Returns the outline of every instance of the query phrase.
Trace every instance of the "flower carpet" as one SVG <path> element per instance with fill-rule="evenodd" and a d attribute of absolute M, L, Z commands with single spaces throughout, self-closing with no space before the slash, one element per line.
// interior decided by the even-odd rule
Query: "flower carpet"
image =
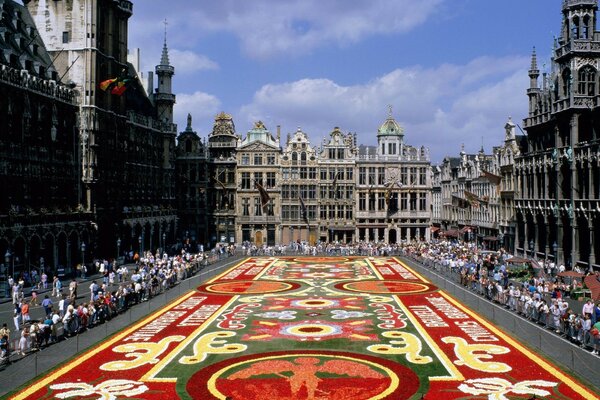
<path fill-rule="evenodd" d="M 396 258 L 334 257 L 286 257 L 280 258 L 249 258 L 171 304 L 28 385 L 12 399 L 95 399 L 296 400 L 438 399 L 598 399 L 583 384 L 532 352 L 436 287 Z"/>

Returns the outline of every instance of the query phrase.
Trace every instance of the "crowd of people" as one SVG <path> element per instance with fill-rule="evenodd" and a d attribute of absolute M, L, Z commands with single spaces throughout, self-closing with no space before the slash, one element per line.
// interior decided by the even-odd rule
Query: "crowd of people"
<path fill-rule="evenodd" d="M 74 335 L 104 323 L 134 305 L 145 301 L 167 290 L 195 273 L 206 265 L 232 253 L 228 252 L 197 253 L 193 254 L 183 250 L 178 256 L 169 257 L 165 254 L 147 252 L 134 258 L 136 264 L 118 266 L 112 262 L 99 260 L 95 266 L 99 276 L 89 282 L 89 297 L 78 295 L 85 275 L 78 280 L 73 278 L 66 286 L 57 276 L 53 277 L 52 282 L 40 289 L 47 292 L 40 303 L 37 290 L 33 290 L 30 296 L 25 296 L 23 286 L 17 282 L 12 300 L 14 306 L 13 321 L 15 332 L 19 339 L 11 343 L 11 339 L 16 339 L 5 322 L 0 330 L 0 356 L 3 361 L 9 361 L 9 356 L 13 351 L 22 356 L 33 350 L 38 350 L 60 340 L 62 336 Z M 32 319 L 30 315 L 31 307 L 40 305 L 44 311 L 42 319 Z"/>
<path fill-rule="evenodd" d="M 352 244 L 322 243 L 311 245 L 306 242 L 296 241 L 287 245 L 257 246 L 249 242 L 242 243 L 241 251 L 244 256 L 316 255 L 343 256 L 361 255 L 366 256 L 383 256 L 402 255 L 413 258 L 425 266 L 449 275 L 464 287 L 525 317 L 548 328 L 583 347 L 591 348 L 594 354 L 600 353 L 600 302 L 594 304 L 590 299 L 581 307 L 577 307 L 578 302 L 569 297 L 571 293 L 581 288 L 583 282 L 575 278 L 564 279 L 560 276 L 565 266 L 539 262 L 537 270 L 530 267 L 518 280 L 511 276 L 513 257 L 502 249 L 498 251 L 485 251 L 472 242 L 438 240 L 428 242 L 420 241 L 391 244 L 379 242 L 360 242 Z M 99 261 L 95 267 L 101 277 L 91 282 L 89 299 L 82 299 L 78 294 L 78 281 L 74 279 L 67 285 L 67 293 L 63 293 L 63 284 L 56 276 L 51 280 L 40 278 L 40 290 L 53 290 L 50 295 L 46 294 L 41 302 L 46 317 L 33 322 L 30 317 L 30 307 L 39 305 L 38 291 L 33 290 L 30 298 L 23 298 L 22 282 L 13 282 L 14 326 L 20 337 L 17 351 L 22 354 L 31 349 L 40 348 L 58 340 L 58 329 L 62 327 L 65 335 L 72 335 L 101 324 L 135 304 L 146 301 L 191 275 L 204 265 L 221 257 L 233 255 L 238 248 L 234 245 L 220 245 L 208 253 L 192 254 L 183 250 L 181 254 L 174 257 L 148 252 L 133 257 L 136 266 L 131 270 L 124 266 L 116 267 L 112 263 Z M 8 353 L 10 331 L 5 322 L 0 332 L 0 347 L 3 355 Z M 79 271 L 84 278 L 86 271 Z"/>
<path fill-rule="evenodd" d="M 495 251 L 483 251 L 474 244 L 454 241 L 437 241 L 406 244 L 402 249 L 404 254 L 415 259 L 427 267 L 451 275 L 462 286 L 524 317 L 549 329 L 584 348 L 590 348 L 594 354 L 598 355 L 600 351 L 600 300 L 596 304 L 589 298 L 582 304 L 570 295 L 582 288 L 582 280 L 575 277 L 565 278 L 561 276 L 564 266 L 538 262 L 539 268 L 534 268 L 528 263 L 525 274 L 516 279 L 511 278 L 511 269 L 516 269 L 511 262 L 512 256 L 503 250 Z M 600 274 L 597 270 L 594 274 L 600 282 Z"/>

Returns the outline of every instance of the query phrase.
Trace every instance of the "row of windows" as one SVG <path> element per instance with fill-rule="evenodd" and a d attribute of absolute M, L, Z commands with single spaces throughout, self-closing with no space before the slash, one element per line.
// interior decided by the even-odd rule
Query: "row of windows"
<path fill-rule="evenodd" d="M 400 197 L 398 199 L 398 193 L 371 193 L 367 195 L 366 193 L 359 193 L 358 211 L 384 211 L 388 210 L 393 211 L 428 211 L 427 206 L 427 193 L 423 192 L 418 193 L 400 193 Z"/>
<path fill-rule="evenodd" d="M 251 189 L 255 188 L 257 183 L 267 189 L 276 187 L 276 172 L 265 172 L 267 173 L 259 172 L 255 172 L 251 174 L 250 172 L 241 172 L 241 189 Z"/>
<path fill-rule="evenodd" d="M 265 155 L 263 154 L 253 154 L 253 161 L 252 165 L 276 165 L 276 155 L 271 153 Z M 241 156 L 241 165 L 246 165 L 244 166 L 250 165 L 251 158 L 250 154 L 243 153 Z"/>
<path fill-rule="evenodd" d="M 393 179 L 394 183 L 398 183 L 402 185 L 408 185 L 412 186 L 417 185 L 426 185 L 427 181 L 428 168 L 424 167 L 401 167 L 400 170 L 399 176 L 389 175 L 389 178 Z M 386 182 L 386 167 L 359 167 L 359 185 L 383 185 L 390 182 Z"/>
<path fill-rule="evenodd" d="M 353 219 L 353 207 L 346 205 L 323 205 L 319 207 L 315 205 L 306 205 L 307 217 L 309 221 L 317 219 L 317 210 L 321 220 L 338 220 L 342 219 L 351 220 Z M 282 220 L 287 221 L 298 221 L 302 222 L 303 218 L 300 205 L 282 205 Z"/>

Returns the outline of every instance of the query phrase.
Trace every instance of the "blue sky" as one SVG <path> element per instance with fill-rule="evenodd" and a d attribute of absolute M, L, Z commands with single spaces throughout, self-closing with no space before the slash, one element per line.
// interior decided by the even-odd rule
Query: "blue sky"
<path fill-rule="evenodd" d="M 388 104 L 393 106 L 393 115 L 405 129 L 405 140 L 409 145 L 430 147 L 433 162 L 437 163 L 446 155 L 457 155 L 463 143 L 467 152 L 477 152 L 483 144 L 486 153 L 503 141 L 503 127 L 509 116 L 519 124 L 527 113 L 528 71 L 533 47 L 537 50 L 540 70 L 548 70 L 553 36 L 560 33 L 562 0 L 251 0 L 172 0 L 165 1 L 134 1 L 134 13 L 129 24 L 129 49 L 141 48 L 143 72 L 154 69 L 160 58 L 164 34 L 164 18 L 168 21 L 167 38 L 171 63 L 176 71 L 173 82 L 176 95 L 175 118 L 182 132 L 187 114 L 192 113 L 194 129 L 204 138 L 211 131 L 215 115 L 222 110 L 232 115 L 238 132 L 244 134 L 260 119 L 273 133 L 280 124 L 283 137 L 301 127 L 316 145 L 338 125 L 344 132 L 356 132 L 360 144 L 375 144 L 377 129 L 387 116 Z"/>

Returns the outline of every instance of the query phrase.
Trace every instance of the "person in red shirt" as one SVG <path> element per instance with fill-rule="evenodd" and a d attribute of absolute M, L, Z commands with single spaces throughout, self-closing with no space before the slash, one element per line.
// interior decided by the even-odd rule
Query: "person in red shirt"
<path fill-rule="evenodd" d="M 24 301 L 22 305 L 21 304 L 21 309 L 22 319 L 23 323 L 30 321 L 29 306 L 29 305 L 28 301 Z"/>

